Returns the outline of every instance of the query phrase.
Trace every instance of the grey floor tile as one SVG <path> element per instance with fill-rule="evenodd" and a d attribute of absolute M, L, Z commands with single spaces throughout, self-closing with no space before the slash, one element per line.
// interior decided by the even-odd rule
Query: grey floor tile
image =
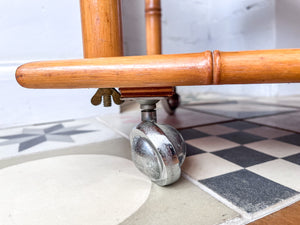
<path fill-rule="evenodd" d="M 298 111 L 299 112 L 290 113 L 286 113 L 279 115 L 269 116 L 260 118 L 250 119 L 248 121 L 266 125 L 274 127 L 281 128 L 286 130 L 300 132 L 300 112 Z"/>
<path fill-rule="evenodd" d="M 298 154 L 297 154 L 283 158 L 284 159 L 290 162 L 300 165 L 300 153 Z"/>
<path fill-rule="evenodd" d="M 293 134 L 291 135 L 286 136 L 278 138 L 277 139 L 277 140 L 287 143 L 295 145 L 300 146 L 300 134 Z M 300 127 L 300 124 L 299 125 Z"/>
<path fill-rule="evenodd" d="M 198 154 L 204 153 L 206 152 L 193 146 L 188 144 L 186 144 L 187 151 L 186 155 L 187 157 L 190 156 Z"/>
<path fill-rule="evenodd" d="M 297 96 L 283 96 L 271 98 L 269 97 L 261 98 L 256 101 L 261 102 L 263 103 L 277 105 L 286 106 L 299 108 L 300 106 L 300 97 L 299 95 Z"/>
<path fill-rule="evenodd" d="M 253 142 L 264 140 L 267 138 L 262 137 L 247 133 L 243 132 L 235 132 L 233 133 L 222 135 L 219 136 L 221 137 L 231 141 L 235 142 L 239 144 L 247 144 Z"/>
<path fill-rule="evenodd" d="M 198 138 L 205 137 L 209 136 L 209 135 L 194 129 L 186 129 L 182 130 L 179 130 L 179 131 L 185 140 L 195 139 Z"/>
<path fill-rule="evenodd" d="M 272 115 L 281 113 L 286 112 L 291 112 L 296 110 L 293 108 L 279 106 L 259 104 L 251 102 L 241 101 L 242 102 L 231 103 L 217 104 L 205 105 L 201 105 L 191 106 L 185 107 L 195 110 L 197 110 L 214 114 L 228 117 L 238 119 L 242 119 Z"/>
<path fill-rule="evenodd" d="M 238 171 L 215 177 L 204 180 L 200 180 L 200 182 L 237 206 L 245 211 L 249 213 L 254 213 L 258 211 L 266 208 L 283 200 L 291 197 L 297 194 L 298 192 L 279 184 L 265 178 L 249 171 L 245 170 L 240 170 Z"/>
<path fill-rule="evenodd" d="M 255 124 L 253 123 L 242 121 L 232 121 L 234 122 L 223 123 L 222 125 L 233 128 L 240 130 L 248 129 L 252 128 L 256 128 L 260 126 L 260 125 Z"/>
<path fill-rule="evenodd" d="M 167 114 L 164 110 L 160 109 L 159 109 L 157 114 L 158 122 L 162 124 L 168 124 L 178 129 L 182 129 L 187 128 L 216 123 L 228 121 L 232 120 L 230 118 L 222 117 L 223 116 L 212 115 L 208 113 L 202 113 L 197 111 L 185 109 L 183 108 L 178 108 L 175 113 L 176 114 L 172 115 Z"/>
<path fill-rule="evenodd" d="M 236 164 L 245 168 L 272 160 L 276 159 L 275 157 L 259 152 L 249 148 L 243 146 L 239 146 L 239 147 L 232 148 L 215 152 L 212 153 L 220 157 Z"/>

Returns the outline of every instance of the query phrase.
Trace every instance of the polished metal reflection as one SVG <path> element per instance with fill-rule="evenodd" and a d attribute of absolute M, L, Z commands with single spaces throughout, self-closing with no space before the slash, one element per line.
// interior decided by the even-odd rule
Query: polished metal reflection
<path fill-rule="evenodd" d="M 186 153 L 186 149 L 184 141 L 180 133 L 173 127 L 166 125 L 159 125 L 152 121 L 143 121 L 133 129 L 130 136 L 132 152 L 132 158 L 138 169 L 151 178 L 151 180 L 159 185 L 164 186 L 173 183 L 178 180 L 181 174 L 181 166 L 185 158 Z"/>

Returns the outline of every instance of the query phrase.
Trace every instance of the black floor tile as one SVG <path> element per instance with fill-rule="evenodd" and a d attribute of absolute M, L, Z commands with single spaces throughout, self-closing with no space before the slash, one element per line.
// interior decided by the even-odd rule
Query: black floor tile
<path fill-rule="evenodd" d="M 254 213 L 258 211 L 266 208 L 279 202 L 283 200 L 291 197 L 299 193 L 296 191 L 284 186 L 274 182 L 256 174 L 246 170 L 238 171 L 215 177 L 198 181 L 205 185 L 231 202 L 235 205 L 241 208 L 249 213 Z"/>
<path fill-rule="evenodd" d="M 300 134 L 293 134 L 291 135 L 286 136 L 278 138 L 277 139 L 277 140 L 287 143 L 295 145 L 300 146 Z"/>
<path fill-rule="evenodd" d="M 188 144 L 186 144 L 187 150 L 186 156 L 188 156 L 186 157 L 198 154 L 204 153 L 206 152 L 193 146 Z"/>
<path fill-rule="evenodd" d="M 235 122 L 231 122 L 220 124 L 222 125 L 233 128 L 240 130 L 248 129 L 253 128 L 259 127 L 260 126 L 256 124 L 243 121 L 233 121 Z"/>
<path fill-rule="evenodd" d="M 203 137 L 206 137 L 210 135 L 206 134 L 194 129 L 185 129 L 183 130 L 179 130 L 179 131 L 185 140 L 195 139 Z"/>
<path fill-rule="evenodd" d="M 249 133 L 241 132 L 235 132 L 233 133 L 222 135 L 219 136 L 221 137 L 231 141 L 235 142 L 239 144 L 247 144 L 253 142 L 264 140 L 266 139 L 266 138 L 259 136 L 254 135 Z"/>
<path fill-rule="evenodd" d="M 275 157 L 262 153 L 246 147 L 242 146 L 238 146 L 238 147 L 228 149 L 219 151 L 212 153 L 220 157 L 236 164 L 245 168 L 272 160 L 276 159 Z"/>
<path fill-rule="evenodd" d="M 300 165 L 300 153 L 298 154 L 297 154 L 283 158 L 284 159 L 290 162 Z"/>

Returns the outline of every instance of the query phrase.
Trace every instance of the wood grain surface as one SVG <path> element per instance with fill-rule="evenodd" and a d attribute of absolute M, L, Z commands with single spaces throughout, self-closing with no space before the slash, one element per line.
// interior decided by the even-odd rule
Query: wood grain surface
<path fill-rule="evenodd" d="M 172 55 L 156 55 L 142 56 L 120 57 L 111 57 L 71 60 L 65 60 L 29 63 L 22 66 L 17 69 L 16 76 L 18 81 L 23 87 L 34 88 L 88 88 L 101 87 L 105 88 L 116 87 L 160 87 L 186 85 L 211 84 L 212 78 L 212 59 L 211 52 L 205 52 L 203 53 Z"/>
<path fill-rule="evenodd" d="M 81 17 L 82 31 L 84 51 L 84 57 L 87 58 L 102 57 L 121 56 L 123 55 L 122 32 L 121 17 L 120 0 L 80 0 L 81 12 Z"/>
<path fill-rule="evenodd" d="M 214 52 L 214 61 L 210 52 L 208 51 L 201 53 L 185 54 L 118 57 L 72 60 L 66 60 L 30 63 L 19 67 L 16 73 L 17 80 L 22 86 L 30 88 L 80 88 L 103 87 L 159 87 L 200 85 L 223 84 L 277 83 L 281 83 L 300 82 L 300 49 L 287 49 L 285 50 L 269 50 L 255 51 L 233 52 Z"/>
<path fill-rule="evenodd" d="M 147 54 L 150 55 L 157 54 L 161 54 L 162 52 L 162 45 L 161 40 L 162 36 L 161 29 L 161 7 L 160 0 L 145 0 L 145 17 L 146 37 L 146 44 Z"/>
<path fill-rule="evenodd" d="M 263 218 L 252 223 L 249 224 L 252 225 L 296 225 L 300 224 L 300 202 L 298 202 L 290 206 Z"/>
<path fill-rule="evenodd" d="M 240 84 L 263 83 L 277 83 L 300 82 L 300 49 L 286 49 L 284 50 L 266 50 L 252 51 L 230 52 L 226 52 L 214 51 L 214 84 Z"/>
<path fill-rule="evenodd" d="M 147 55 L 153 55 L 162 53 L 162 45 L 161 41 L 162 37 L 161 26 L 161 7 L 160 0 L 145 0 L 145 17 L 146 39 L 146 43 Z M 174 91 L 174 87 L 145 87 L 141 88 L 119 88 L 123 98 L 147 97 L 168 97 L 173 95 Z"/>

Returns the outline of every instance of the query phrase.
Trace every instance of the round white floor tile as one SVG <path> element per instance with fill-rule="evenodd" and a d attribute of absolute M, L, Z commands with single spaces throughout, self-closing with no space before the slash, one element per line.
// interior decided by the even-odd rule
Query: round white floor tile
<path fill-rule="evenodd" d="M 103 155 L 71 155 L 44 159 L 25 163 L 10 167 L 0 170 L 0 224 L 11 225 L 31 225 L 35 224 L 52 225 L 81 225 L 118 224 L 135 212 L 147 199 L 149 195 L 151 187 L 151 182 L 136 169 L 131 161 L 118 157 Z"/>

